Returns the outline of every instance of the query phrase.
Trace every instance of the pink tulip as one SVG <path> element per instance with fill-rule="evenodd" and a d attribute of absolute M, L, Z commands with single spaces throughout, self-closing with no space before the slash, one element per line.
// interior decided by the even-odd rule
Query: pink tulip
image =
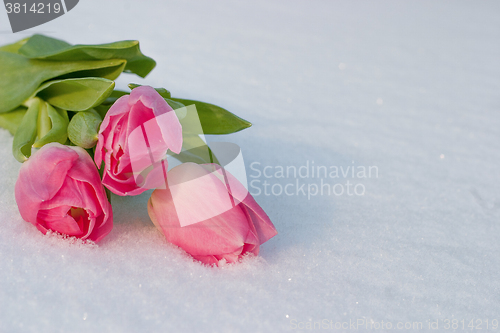
<path fill-rule="evenodd" d="M 166 164 L 166 155 L 168 148 L 176 153 L 180 152 L 182 145 L 182 129 L 176 114 L 163 98 L 150 86 L 141 86 L 132 90 L 130 95 L 125 95 L 119 98 L 108 111 L 100 127 L 95 154 L 95 161 L 99 168 L 103 160 L 105 165 L 103 176 L 103 184 L 116 195 L 137 195 L 151 188 L 155 188 L 164 183 L 161 160 Z M 158 179 L 161 184 L 157 184 Z"/>
<path fill-rule="evenodd" d="M 111 206 L 107 198 L 94 162 L 87 152 L 83 148 L 65 146 L 58 143 L 51 143 L 44 146 L 23 163 L 15 187 L 15 196 L 21 216 L 24 220 L 33 224 L 44 234 L 49 230 L 83 239 L 88 239 L 97 242 L 107 235 L 113 228 L 113 218 Z"/>
<path fill-rule="evenodd" d="M 168 172 L 167 181 L 168 185 L 166 189 L 156 189 L 152 194 L 148 204 L 148 212 L 152 221 L 165 236 L 168 242 L 172 243 L 182 248 L 194 258 L 206 264 L 213 264 L 218 265 L 220 259 L 224 259 L 230 263 L 237 261 L 248 252 L 258 256 L 260 245 L 276 235 L 277 231 L 267 215 L 238 180 L 218 165 L 214 164 L 204 164 L 184 163 L 174 168 Z"/>

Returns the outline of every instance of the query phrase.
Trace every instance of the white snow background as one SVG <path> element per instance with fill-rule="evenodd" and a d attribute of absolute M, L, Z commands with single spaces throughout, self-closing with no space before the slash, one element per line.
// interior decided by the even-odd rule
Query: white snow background
<path fill-rule="evenodd" d="M 110 1 L 82 0 L 72 11 L 55 20 L 24 32 L 11 34 L 5 10 L 0 9 L 0 44 L 10 43 L 38 32 L 74 43 L 103 43 L 126 39 L 139 39 L 143 52 L 159 63 L 146 79 L 123 73 L 116 86 L 124 90 L 129 82 L 168 88 L 175 97 L 194 98 L 219 105 L 254 123 L 252 128 L 220 139 L 236 143 L 242 148 L 249 179 L 276 185 L 275 192 L 290 183 L 319 184 L 321 178 L 266 178 L 251 169 L 280 166 L 324 165 L 328 167 L 377 166 L 378 178 L 323 178 L 327 184 L 363 184 L 365 195 L 317 195 L 309 198 L 301 193 L 255 196 L 280 233 L 261 247 L 261 256 L 215 269 L 192 261 L 183 251 L 167 243 L 149 220 L 146 205 L 151 191 L 137 197 L 113 197 L 114 229 L 97 247 L 45 235 L 21 219 L 14 198 L 14 186 L 20 166 L 11 153 L 12 136 L 0 129 L 0 332 L 281 332 L 327 323 L 329 331 L 352 331 L 352 326 L 335 330 L 335 325 L 363 320 L 369 324 L 358 331 L 388 331 L 387 324 L 423 323 L 401 331 L 430 331 L 429 323 L 438 321 L 439 331 L 445 330 L 446 320 L 482 321 L 482 328 L 500 318 L 500 3 L 496 1 L 160 1 Z"/>

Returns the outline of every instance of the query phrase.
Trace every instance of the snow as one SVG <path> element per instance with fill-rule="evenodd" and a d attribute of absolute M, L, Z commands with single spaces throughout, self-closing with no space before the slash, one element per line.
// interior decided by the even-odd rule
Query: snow
<path fill-rule="evenodd" d="M 59 19 L 22 33 L 11 34 L 5 11 L 0 10 L 0 45 L 40 32 L 75 43 L 101 43 L 124 39 L 139 39 L 143 52 L 157 60 L 158 66 L 146 79 L 124 74 L 116 84 L 123 90 L 129 82 L 167 87 L 174 96 L 199 99 L 226 107 L 254 124 L 253 128 L 220 139 L 240 145 L 250 181 L 263 192 L 255 197 L 271 218 L 280 234 L 262 246 L 260 257 L 248 257 L 240 264 L 211 268 L 192 261 L 183 251 L 167 243 L 149 220 L 146 205 L 150 191 L 138 197 L 112 197 L 116 224 L 111 234 L 98 245 L 42 234 L 20 218 L 14 199 L 14 186 L 20 165 L 11 155 L 12 138 L 5 130 L 0 130 L 0 222 L 0 332 L 209 332 L 272 332 L 297 330 L 319 322 L 333 331 L 353 331 L 336 323 L 364 323 L 359 331 L 388 331 L 387 324 L 423 323 L 406 331 L 429 331 L 431 326 L 444 330 L 447 321 L 483 323 L 482 329 L 500 319 L 500 241 L 500 112 L 500 38 L 499 3 L 494 1 L 417 2 L 401 1 L 356 2 L 288 1 L 203 2 L 199 1 L 109 1 L 85 0 Z M 351 168 L 377 166 L 378 176 L 326 178 L 276 178 L 277 166 L 298 168 L 312 162 L 316 166 Z M 313 189 L 322 182 L 330 185 L 363 184 L 365 195 L 329 194 L 310 196 L 296 190 L 302 184 Z M 265 195 L 263 182 L 268 181 L 267 193 L 288 187 L 290 195 Z"/>

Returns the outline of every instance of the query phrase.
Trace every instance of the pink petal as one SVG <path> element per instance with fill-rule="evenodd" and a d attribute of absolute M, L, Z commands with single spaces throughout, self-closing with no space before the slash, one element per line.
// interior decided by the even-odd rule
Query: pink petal
<path fill-rule="evenodd" d="M 124 95 L 117 99 L 113 105 L 109 109 L 100 126 L 98 137 L 98 141 L 94 158 L 96 165 L 100 168 L 102 161 L 103 148 L 106 147 L 109 151 L 109 141 L 107 146 L 105 143 L 105 138 L 109 137 L 109 132 L 117 126 L 111 121 L 113 120 L 117 121 L 122 117 L 112 117 L 115 116 L 120 115 L 128 112 L 129 108 L 128 103 L 129 99 L 129 95 Z"/>
<path fill-rule="evenodd" d="M 168 241 L 182 248 L 192 255 L 199 256 L 218 255 L 222 256 L 237 252 L 241 255 L 241 250 L 247 245 L 247 250 L 258 252 L 259 239 L 243 204 L 234 205 L 225 186 L 216 175 L 202 166 L 192 163 L 184 163 L 169 171 L 167 180 L 169 188 L 165 190 L 158 189 L 153 192 L 148 204 L 148 212 L 155 225 L 159 226 Z M 192 223 L 185 224 L 186 217 Z"/>
<path fill-rule="evenodd" d="M 86 239 L 89 235 L 95 224 L 95 218 L 89 216 L 86 211 L 80 208 L 85 213 L 78 217 L 74 216 L 70 213 L 76 209 L 74 207 L 62 205 L 51 209 L 41 209 L 38 213 L 37 218 L 37 222 L 46 229 L 48 229 L 62 233 L 70 236 L 74 236 Z"/>
<path fill-rule="evenodd" d="M 278 234 L 274 226 L 269 217 L 243 185 L 232 175 L 227 170 L 221 170 L 220 166 L 212 164 L 205 164 L 204 166 L 218 167 L 220 173 L 224 172 L 231 193 L 235 199 L 236 202 L 242 202 L 252 221 L 259 239 L 260 244 L 262 244 L 271 238 Z"/>
<path fill-rule="evenodd" d="M 206 255 L 230 253 L 244 245 L 245 236 L 248 232 L 248 224 L 245 216 L 242 212 L 240 207 L 236 207 L 216 217 L 194 224 L 183 227 L 180 226 L 170 194 L 169 190 L 160 190 L 156 189 L 153 193 L 148 204 L 148 211 L 155 224 L 160 226 L 167 240 L 168 241 L 182 248 L 192 255 Z"/>
<path fill-rule="evenodd" d="M 106 214 L 102 214 L 96 218 L 95 225 L 91 232 L 88 236 L 88 239 L 93 241 L 98 242 L 111 232 L 113 225 L 112 220 L 113 222 L 113 213 L 110 204 Z"/>
<path fill-rule="evenodd" d="M 175 113 L 165 100 L 158 93 L 155 89 L 149 86 L 140 86 L 131 91 L 129 104 L 134 104 L 139 101 L 146 107 L 153 110 L 155 116 L 160 129 L 162 133 L 163 140 L 167 143 L 169 149 L 176 153 L 180 153 L 182 145 L 182 127 Z M 156 144 L 152 144 L 153 148 Z"/>
<path fill-rule="evenodd" d="M 58 191 L 65 179 L 67 172 L 78 158 L 78 154 L 68 147 L 56 143 L 52 143 L 44 146 L 37 152 L 28 159 L 28 161 L 24 162 L 15 186 L 15 194 L 19 209 L 23 218 L 28 221 L 36 221 L 36 207 L 42 202 L 51 199 Z M 40 182 L 40 175 L 43 175 L 44 181 Z"/>

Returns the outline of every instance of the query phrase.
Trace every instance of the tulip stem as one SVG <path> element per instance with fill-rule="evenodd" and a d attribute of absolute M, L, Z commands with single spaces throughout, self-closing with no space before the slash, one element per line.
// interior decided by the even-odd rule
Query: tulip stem
<path fill-rule="evenodd" d="M 48 114 L 47 105 L 47 103 L 42 101 L 40 109 L 38 116 L 37 128 L 38 138 L 39 139 L 43 138 L 51 129 L 52 125 L 51 120 Z"/>

